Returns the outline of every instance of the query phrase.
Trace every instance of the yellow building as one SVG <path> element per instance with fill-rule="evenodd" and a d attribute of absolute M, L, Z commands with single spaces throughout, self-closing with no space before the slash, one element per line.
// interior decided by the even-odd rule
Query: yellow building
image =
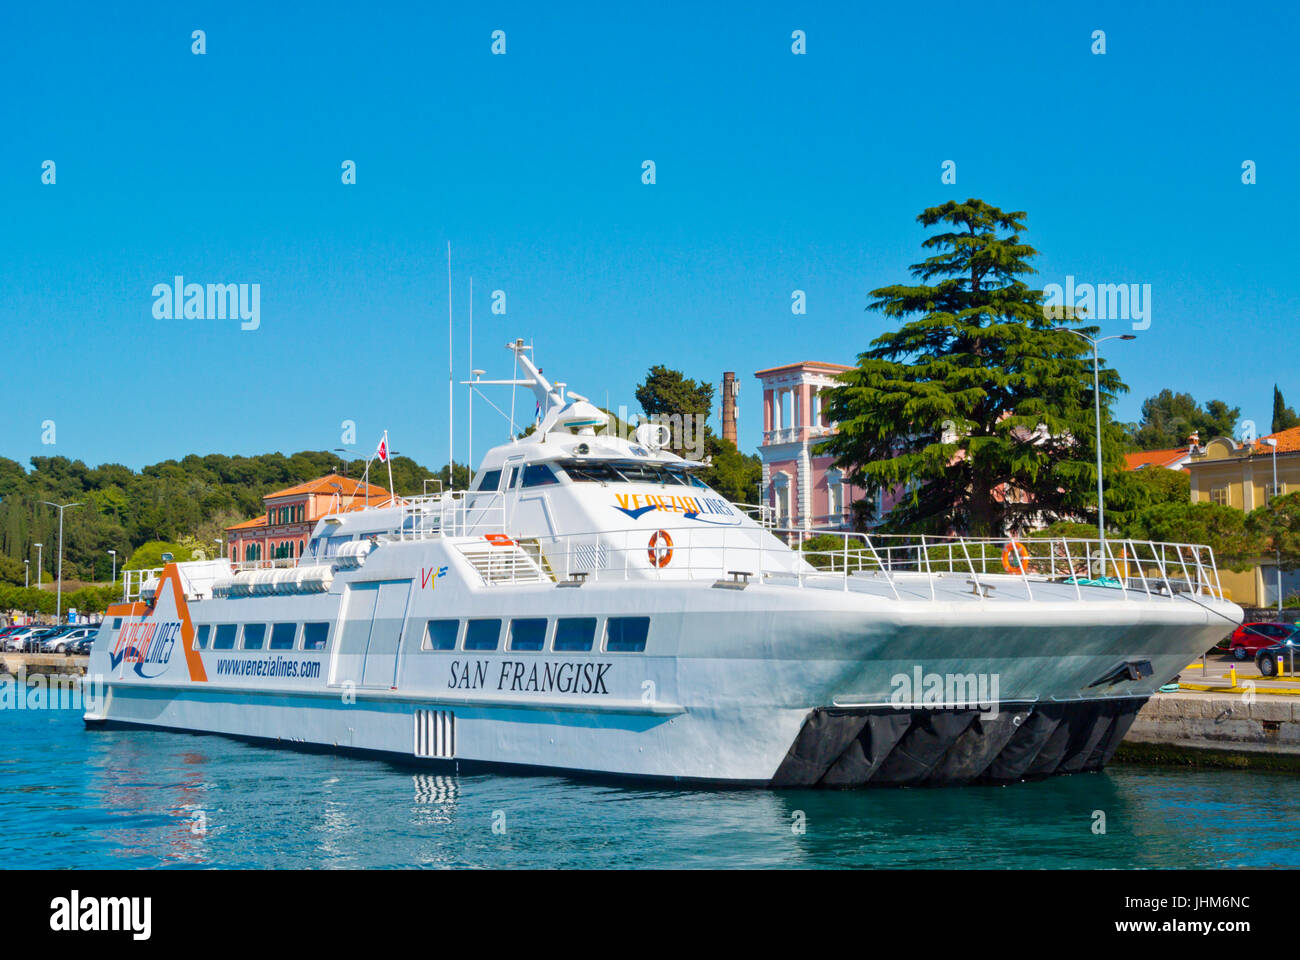
<path fill-rule="evenodd" d="M 1272 496 L 1300 490 L 1300 426 L 1248 443 L 1239 443 L 1228 437 L 1215 438 L 1194 451 L 1184 466 L 1190 476 L 1192 503 L 1206 501 L 1226 505 L 1248 512 L 1266 504 Z M 1235 601 L 1244 606 L 1276 607 L 1279 581 L 1276 567 L 1270 558 L 1261 558 L 1255 568 L 1243 573 L 1221 570 L 1222 584 L 1230 590 Z M 1300 570 L 1281 575 L 1281 587 L 1284 597 L 1300 590 Z M 1277 490 L 1273 487 L 1276 466 Z"/>

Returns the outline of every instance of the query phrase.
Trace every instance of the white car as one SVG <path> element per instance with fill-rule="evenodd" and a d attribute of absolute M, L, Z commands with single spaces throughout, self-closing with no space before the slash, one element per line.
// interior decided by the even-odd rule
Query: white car
<path fill-rule="evenodd" d="M 4 651 L 9 652 L 24 652 L 35 634 L 46 628 L 29 626 L 8 635 L 4 638 Z"/>

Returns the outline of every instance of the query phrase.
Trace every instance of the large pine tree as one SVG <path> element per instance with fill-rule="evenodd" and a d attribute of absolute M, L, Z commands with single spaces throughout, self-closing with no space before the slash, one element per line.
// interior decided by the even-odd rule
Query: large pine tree
<path fill-rule="evenodd" d="M 820 449 L 834 454 L 854 483 L 874 492 L 906 484 L 911 493 L 887 516 L 888 529 L 993 536 L 1021 529 L 1038 519 L 1084 518 L 1095 512 L 1095 440 L 1091 347 L 1044 316 L 1042 291 L 1030 289 L 1019 277 L 1036 272 L 1028 263 L 1037 252 L 1021 240 L 1025 213 L 1005 212 L 976 198 L 927 209 L 916 219 L 924 226 L 941 228 L 922 243 L 933 255 L 909 268 L 916 282 L 872 290 L 872 308 L 891 320 L 912 317 L 898 329 L 878 337 L 825 399 L 825 410 L 840 428 Z M 1113 369 L 1102 367 L 1103 456 L 1108 474 L 1121 469 L 1121 430 L 1110 420 L 1109 407 L 1118 391 L 1127 389 Z M 1080 326 L 1079 332 L 1096 336 L 1097 328 Z"/>

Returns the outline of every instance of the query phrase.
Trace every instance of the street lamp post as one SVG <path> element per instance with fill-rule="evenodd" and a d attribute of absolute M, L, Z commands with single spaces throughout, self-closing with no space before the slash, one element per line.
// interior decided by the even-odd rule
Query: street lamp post
<path fill-rule="evenodd" d="M 1104 522 L 1103 465 L 1101 435 L 1099 372 L 1099 344 L 1108 340 L 1135 340 L 1135 334 L 1114 335 L 1100 338 L 1093 338 L 1071 328 L 1059 327 L 1053 331 L 1073 334 L 1091 345 L 1094 359 L 1094 388 L 1096 432 L 1097 485 L 1098 505 L 1098 525 L 1099 539 L 1103 553 L 1103 574 L 1105 565 L 1104 554 L 1105 529 Z"/>
<path fill-rule="evenodd" d="M 61 602 L 63 539 L 63 514 L 65 509 L 82 505 L 81 503 L 58 504 L 48 501 L 43 501 L 44 504 L 52 506 L 59 510 L 59 538 L 57 572 L 56 623 L 61 622 Z"/>
<path fill-rule="evenodd" d="M 25 589 L 30 586 L 30 559 L 24 559 L 25 573 Z"/>
<path fill-rule="evenodd" d="M 1278 495 L 1277 452 L 1278 442 L 1275 437 L 1263 438 L 1262 442 L 1272 448 L 1272 459 L 1273 481 L 1270 501 Z M 1281 577 L 1280 550 L 1276 550 L 1275 555 L 1278 615 L 1279 622 L 1282 618 L 1283 602 Z"/>
<path fill-rule="evenodd" d="M 41 586 L 42 578 L 42 553 L 43 543 L 37 543 L 33 545 L 38 549 L 38 571 L 37 584 L 38 590 Z"/>
<path fill-rule="evenodd" d="M 112 583 L 116 583 L 116 559 L 117 551 L 114 549 L 109 549 L 108 552 L 112 559 Z"/>

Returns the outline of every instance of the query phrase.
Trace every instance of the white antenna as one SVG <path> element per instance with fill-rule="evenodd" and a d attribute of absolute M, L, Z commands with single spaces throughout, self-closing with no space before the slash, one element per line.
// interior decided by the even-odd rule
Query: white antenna
<path fill-rule="evenodd" d="M 448 410 L 449 422 L 449 457 L 448 470 L 449 474 L 447 488 L 448 492 L 454 489 L 454 426 L 453 413 L 454 391 L 454 356 L 452 350 L 452 336 L 453 332 L 452 319 L 452 286 L 451 263 L 451 245 L 448 240 L 447 247 L 448 277 L 448 309 L 449 321 L 448 332 L 449 354 L 449 406 Z"/>
<path fill-rule="evenodd" d="M 467 467 L 470 472 L 470 482 L 472 483 L 474 467 L 472 450 L 473 442 L 473 394 L 474 388 L 472 384 L 468 387 L 468 426 Z M 472 275 L 469 279 L 469 322 L 468 351 L 471 381 L 474 377 L 473 352 L 472 342 L 473 326 L 472 314 L 473 298 Z"/>

